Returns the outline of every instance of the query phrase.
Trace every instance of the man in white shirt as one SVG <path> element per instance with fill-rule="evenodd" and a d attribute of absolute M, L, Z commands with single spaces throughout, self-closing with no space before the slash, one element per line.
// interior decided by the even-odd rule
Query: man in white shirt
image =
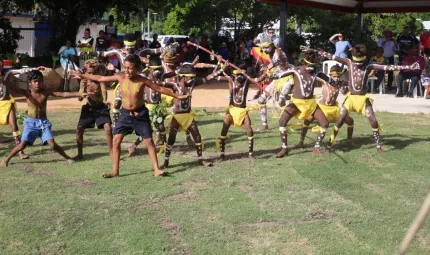
<path fill-rule="evenodd" d="M 379 38 L 377 42 L 378 47 L 383 47 L 384 51 L 383 55 L 386 61 L 385 65 L 386 64 L 390 65 L 394 65 L 394 55 L 397 50 L 398 52 L 398 46 L 397 42 L 393 37 L 393 32 L 389 29 L 385 29 L 383 32 L 384 37 L 383 38 Z M 393 77 L 393 71 L 388 71 L 388 75 L 387 90 L 391 91 L 392 89 Z"/>

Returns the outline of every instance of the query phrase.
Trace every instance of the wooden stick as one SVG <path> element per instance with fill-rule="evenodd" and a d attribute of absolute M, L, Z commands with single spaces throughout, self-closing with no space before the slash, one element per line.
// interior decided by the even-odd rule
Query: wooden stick
<path fill-rule="evenodd" d="M 191 45 L 206 52 L 211 55 L 217 57 L 217 55 L 216 54 L 201 46 L 192 42 L 188 41 L 187 44 Z M 263 89 L 261 85 L 256 81 L 245 73 L 242 74 L 250 81 L 256 85 L 261 89 Z M 225 63 L 229 63 L 227 64 L 233 67 L 233 68 L 237 70 L 242 70 L 235 65 L 223 59 L 221 60 Z"/>
<path fill-rule="evenodd" d="M 396 255 L 403 255 L 405 254 L 407 249 L 411 243 L 414 237 L 418 232 L 421 227 L 424 223 L 428 214 L 429 214 L 430 210 L 430 193 L 429 193 L 426 198 L 420 210 L 409 229 L 400 246 L 397 252 L 396 251 Z"/>

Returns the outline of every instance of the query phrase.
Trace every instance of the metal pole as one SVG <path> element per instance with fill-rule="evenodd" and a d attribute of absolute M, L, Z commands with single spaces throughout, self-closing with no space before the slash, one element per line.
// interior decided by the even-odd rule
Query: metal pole
<path fill-rule="evenodd" d="M 148 22 L 147 20 L 147 29 L 148 27 L 147 34 L 148 32 L 147 37 L 150 38 L 150 9 L 148 9 L 147 18 Z"/>
<path fill-rule="evenodd" d="M 286 14 L 287 8 L 287 4 L 288 6 L 287 0 L 281 0 L 281 4 L 280 21 L 280 44 L 281 48 L 285 53 L 286 49 L 286 41 L 287 39 L 286 34 L 286 30 L 287 12 Z"/>

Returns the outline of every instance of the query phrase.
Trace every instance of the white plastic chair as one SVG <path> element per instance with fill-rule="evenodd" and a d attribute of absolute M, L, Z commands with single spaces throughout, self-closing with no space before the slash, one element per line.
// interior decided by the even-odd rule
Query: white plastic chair
<path fill-rule="evenodd" d="M 371 94 L 374 90 L 374 82 L 379 78 L 375 77 L 368 77 L 368 87 L 370 82 L 371 92 Z M 382 80 L 379 85 L 379 94 L 384 94 L 385 92 L 385 88 L 384 83 Z"/>
<path fill-rule="evenodd" d="M 327 75 L 328 76 L 329 76 L 330 70 L 332 66 L 338 65 L 342 67 L 342 64 L 336 61 L 332 60 L 328 60 L 323 62 L 323 73 Z M 347 68 L 345 64 L 343 68 L 344 70 L 346 69 L 347 71 Z"/>
<path fill-rule="evenodd" d="M 420 79 L 419 78 L 417 86 L 414 88 L 413 93 L 412 92 L 414 98 L 417 98 L 418 96 L 418 88 L 420 89 L 419 92 L 420 96 L 423 96 L 423 86 Z M 411 85 L 411 79 L 407 79 L 406 81 L 407 85 L 407 92 L 406 92 L 407 94 Z M 424 94 L 424 98 L 425 98 L 427 90 L 425 90 Z"/>

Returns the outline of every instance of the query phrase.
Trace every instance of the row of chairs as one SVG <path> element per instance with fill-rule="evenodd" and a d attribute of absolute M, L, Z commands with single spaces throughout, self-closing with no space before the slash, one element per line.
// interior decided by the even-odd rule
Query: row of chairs
<path fill-rule="evenodd" d="M 347 71 L 347 67 L 336 61 L 332 60 L 328 60 L 323 62 L 323 72 L 327 75 L 329 75 L 330 70 L 332 66 L 337 65 L 343 66 L 344 71 Z M 427 90 L 420 81 L 419 81 L 417 86 L 414 88 L 413 93 L 413 97 L 417 99 L 418 95 L 423 97 L 426 98 L 427 94 Z M 369 77 L 368 80 L 368 86 L 372 87 L 371 88 L 371 91 L 374 91 L 375 82 L 377 79 L 377 77 Z M 379 94 L 383 94 L 385 93 L 385 89 L 384 82 L 379 83 Z M 409 87 L 411 86 L 411 81 L 412 80 L 409 79 L 405 80 L 406 87 L 403 91 L 409 91 Z"/>

